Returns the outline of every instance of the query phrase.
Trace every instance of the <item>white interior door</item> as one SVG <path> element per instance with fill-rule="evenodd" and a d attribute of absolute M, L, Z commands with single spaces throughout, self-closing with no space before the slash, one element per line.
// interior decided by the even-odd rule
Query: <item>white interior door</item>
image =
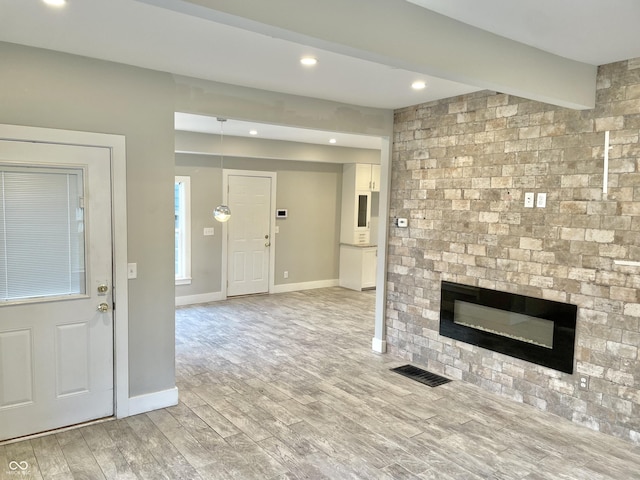
<path fill-rule="evenodd" d="M 228 285 L 227 290 L 227 296 L 267 293 L 269 288 L 269 263 L 271 239 L 270 234 L 271 204 L 271 177 L 231 175 L 228 178 L 228 202 L 232 215 L 228 223 L 227 268 Z"/>
<path fill-rule="evenodd" d="M 109 149 L 40 143 L 0 141 L 0 352 L 0 441 L 112 415 L 114 411 L 113 367 L 112 258 L 110 153 Z"/>

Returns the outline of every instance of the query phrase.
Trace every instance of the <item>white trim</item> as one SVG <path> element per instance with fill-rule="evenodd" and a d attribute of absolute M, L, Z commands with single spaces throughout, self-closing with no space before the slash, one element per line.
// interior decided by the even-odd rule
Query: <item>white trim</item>
<path fill-rule="evenodd" d="M 269 222 L 270 233 L 269 272 L 269 280 L 268 293 L 277 293 L 274 291 L 275 275 L 275 251 L 276 241 L 275 228 L 276 224 L 275 220 L 277 184 L 277 172 L 262 171 L 240 170 L 230 169 L 228 170 L 223 170 L 223 204 L 228 205 L 229 176 L 263 177 L 271 179 L 270 206 L 270 217 Z M 227 259 L 228 246 L 227 221 L 223 225 L 222 260 L 222 291 L 226 299 L 227 291 L 228 257 Z"/>
<path fill-rule="evenodd" d="M 614 264 L 616 265 L 627 266 L 640 267 L 640 262 L 636 261 L 618 260 L 614 260 Z"/>
<path fill-rule="evenodd" d="M 387 273 L 387 257 L 391 184 L 391 171 L 392 143 L 389 137 L 382 137 L 381 160 L 381 172 L 379 202 L 379 219 L 377 237 L 377 254 L 376 287 L 374 334 L 372 349 L 377 352 L 382 353 L 386 352 L 386 319 L 387 285 L 386 279 Z"/>
<path fill-rule="evenodd" d="M 181 252 L 183 257 L 182 261 L 180 276 L 176 276 L 175 281 L 176 285 L 191 284 L 191 210 L 190 205 L 191 201 L 190 184 L 190 176 L 175 176 L 174 184 L 181 184 L 181 198 L 182 202 L 180 220 L 180 230 L 179 243 Z"/>
<path fill-rule="evenodd" d="M 222 223 L 222 242 L 221 275 L 221 292 L 224 300 L 227 296 L 227 288 L 228 280 L 227 282 L 228 266 L 227 252 L 228 232 L 228 221 Z M 223 190 L 222 201 L 222 205 L 228 205 L 228 192 L 229 188 L 228 175 L 229 171 L 222 169 L 222 186 Z M 231 212 L 232 216 L 233 212 Z"/>
<path fill-rule="evenodd" d="M 116 417 L 121 418 L 129 415 L 128 309 L 127 245 L 126 172 L 126 147 L 125 136 L 45 128 L 0 124 L 0 139 L 4 140 L 25 141 L 107 148 L 111 150 L 113 250 L 113 296 L 116 307 L 114 311 L 114 406 Z"/>
<path fill-rule="evenodd" d="M 270 293 L 283 293 L 306 290 L 339 286 L 339 279 L 333 279 L 331 280 L 325 280 L 276 285 L 272 288 Z M 175 299 L 175 307 L 214 302 L 225 300 L 227 297 L 221 292 L 212 292 L 201 294 L 178 296 Z"/>
<path fill-rule="evenodd" d="M 372 339 L 372 349 L 374 352 L 381 353 L 386 353 L 386 342 L 385 340 L 381 340 L 374 337 Z"/>
<path fill-rule="evenodd" d="M 603 175 L 603 184 L 602 191 L 605 198 L 608 192 L 608 184 L 609 162 L 610 138 L 610 131 L 605 131 L 604 150 Z"/>
<path fill-rule="evenodd" d="M 177 296 L 175 299 L 175 306 L 183 306 L 187 305 L 200 304 L 225 300 L 226 298 L 222 292 L 209 292 L 211 293 L 197 294 L 193 295 Z"/>
<path fill-rule="evenodd" d="M 159 409 L 177 405 L 179 398 L 177 386 L 170 389 L 132 397 L 129 400 L 129 415 L 136 415 Z"/>
<path fill-rule="evenodd" d="M 321 288 L 335 287 L 339 285 L 339 279 L 333 279 L 329 280 L 323 280 L 306 282 L 285 284 L 279 285 L 274 285 L 272 289 L 271 293 L 283 293 L 306 290 Z"/>

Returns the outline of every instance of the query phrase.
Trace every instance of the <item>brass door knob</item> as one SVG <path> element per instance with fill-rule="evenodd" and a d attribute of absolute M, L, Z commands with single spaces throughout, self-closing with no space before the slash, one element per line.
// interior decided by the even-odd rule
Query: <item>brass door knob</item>
<path fill-rule="evenodd" d="M 98 311 L 104 313 L 108 311 L 109 309 L 109 307 L 107 303 L 103 302 L 99 304 L 97 308 Z"/>

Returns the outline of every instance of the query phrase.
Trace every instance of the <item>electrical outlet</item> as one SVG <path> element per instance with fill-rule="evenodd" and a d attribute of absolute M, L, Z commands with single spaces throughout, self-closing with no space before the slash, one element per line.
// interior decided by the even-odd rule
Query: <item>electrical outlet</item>
<path fill-rule="evenodd" d="M 589 377 L 587 376 L 580 376 L 579 379 L 579 388 L 582 390 L 588 390 L 589 386 Z"/>
<path fill-rule="evenodd" d="M 286 279 L 289 277 L 289 273 L 288 271 L 284 271 L 283 277 Z"/>
<path fill-rule="evenodd" d="M 529 208 L 533 208 L 534 206 L 534 193 L 532 192 L 526 192 L 524 198 L 524 207 Z"/>

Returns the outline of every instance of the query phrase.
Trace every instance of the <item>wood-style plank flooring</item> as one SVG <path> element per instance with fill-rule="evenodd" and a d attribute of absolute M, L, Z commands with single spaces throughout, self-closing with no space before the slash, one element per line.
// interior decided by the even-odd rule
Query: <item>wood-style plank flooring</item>
<path fill-rule="evenodd" d="M 617 480 L 640 479 L 640 449 L 626 442 L 578 426 L 556 417 L 496 396 L 459 381 L 431 389 L 388 370 L 407 362 L 372 352 L 374 293 L 331 288 L 266 296 L 238 298 L 207 305 L 178 308 L 176 312 L 177 383 L 180 390 L 180 405 L 124 419 L 105 422 L 0 447 L 0 479 L 274 479 L 436 479 Z"/>

